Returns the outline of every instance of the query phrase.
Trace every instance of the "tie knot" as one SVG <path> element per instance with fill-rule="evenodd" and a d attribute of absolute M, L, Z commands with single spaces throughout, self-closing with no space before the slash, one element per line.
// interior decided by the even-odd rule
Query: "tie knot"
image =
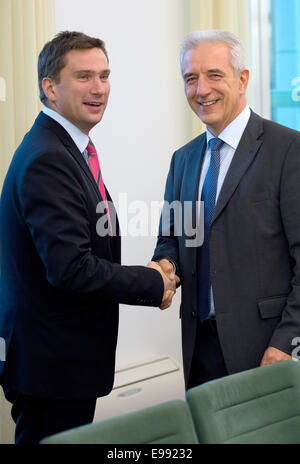
<path fill-rule="evenodd" d="M 218 138 L 212 138 L 209 142 L 211 149 L 211 151 L 215 152 L 220 150 L 222 146 L 224 143 L 225 142 Z"/>
<path fill-rule="evenodd" d="M 97 153 L 94 145 L 91 139 L 89 137 L 89 140 L 88 144 L 86 148 L 87 151 L 90 156 L 92 155 L 96 155 Z"/>

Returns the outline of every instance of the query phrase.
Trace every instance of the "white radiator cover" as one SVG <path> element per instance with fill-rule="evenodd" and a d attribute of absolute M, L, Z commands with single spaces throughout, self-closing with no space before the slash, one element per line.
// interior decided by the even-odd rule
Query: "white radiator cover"
<path fill-rule="evenodd" d="M 175 399 L 181 399 L 185 400 L 185 391 L 182 367 L 173 359 L 167 355 L 163 356 L 116 368 L 113 390 L 108 396 L 104 397 L 98 398 L 94 417 L 94 423 L 98 421 L 157 404 Z"/>

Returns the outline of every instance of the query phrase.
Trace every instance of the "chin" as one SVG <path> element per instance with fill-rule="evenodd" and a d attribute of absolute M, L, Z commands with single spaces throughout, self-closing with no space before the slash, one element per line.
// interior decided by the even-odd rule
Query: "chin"
<path fill-rule="evenodd" d="M 98 117 L 94 117 L 94 118 L 89 120 L 88 122 L 87 120 L 87 124 L 88 124 L 92 127 L 93 127 L 98 124 L 101 120 L 102 119 L 102 115 Z"/>

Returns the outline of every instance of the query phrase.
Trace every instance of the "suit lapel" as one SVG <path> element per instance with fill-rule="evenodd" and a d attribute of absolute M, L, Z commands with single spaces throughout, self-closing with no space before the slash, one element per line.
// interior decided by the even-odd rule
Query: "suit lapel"
<path fill-rule="evenodd" d="M 189 152 L 182 174 L 183 178 L 180 177 L 179 181 L 181 184 L 182 188 L 180 196 L 182 202 L 187 202 L 192 203 L 192 212 L 189 207 L 187 210 L 183 203 L 184 213 L 184 220 L 186 223 L 191 225 L 194 230 L 198 227 L 197 220 L 197 203 L 198 199 L 199 183 L 206 147 L 206 133 L 203 133 L 196 141 L 195 148 Z M 195 247 L 189 246 L 185 248 L 192 269 L 196 269 L 197 252 L 195 254 Z M 185 240 L 195 240 L 195 236 L 189 238 L 185 235 Z M 187 230 L 184 231 L 190 236 Z M 191 213 L 193 217 L 190 217 Z"/>
<path fill-rule="evenodd" d="M 185 201 L 189 201 L 196 202 L 198 199 L 198 192 L 200 175 L 205 152 L 206 148 L 206 134 L 202 134 L 198 139 L 198 143 L 196 145 L 194 149 L 192 149 L 187 158 L 186 165 L 184 166 L 183 179 L 179 179 L 182 183 L 181 198 Z"/>
<path fill-rule="evenodd" d="M 103 200 L 98 187 L 95 181 L 91 171 L 82 154 L 66 130 L 58 123 L 53 119 L 41 112 L 38 116 L 36 122 L 44 127 L 46 127 L 54 132 L 58 136 L 62 143 L 67 149 L 70 154 L 74 160 L 78 165 L 85 173 L 90 180 L 92 188 L 93 188 L 99 199 L 99 202 Z M 119 233 L 119 226 L 116 211 L 114 208 L 113 203 L 109 194 L 105 186 L 107 199 L 113 211 L 110 210 L 111 214 L 116 219 L 116 226 L 117 236 Z"/>
<path fill-rule="evenodd" d="M 225 178 L 216 206 L 213 221 L 214 222 L 224 209 L 241 181 L 242 178 L 255 157 L 262 143 L 261 135 L 263 134 L 263 119 L 254 113 L 252 111 L 250 118 L 243 135 L 237 148 L 232 161 Z"/>
<path fill-rule="evenodd" d="M 72 157 L 79 166 L 85 173 L 90 180 L 92 185 L 100 200 L 102 199 L 99 189 L 93 177 L 92 173 L 83 156 L 80 152 L 78 148 L 71 137 L 65 129 L 58 123 L 53 119 L 41 112 L 37 118 L 37 123 L 53 131 L 57 135 Z"/>

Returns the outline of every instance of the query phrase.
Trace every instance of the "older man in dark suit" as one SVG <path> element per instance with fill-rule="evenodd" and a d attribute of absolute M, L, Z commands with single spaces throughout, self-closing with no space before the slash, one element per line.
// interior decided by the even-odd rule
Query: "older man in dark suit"
<path fill-rule="evenodd" d="M 121 266 L 120 261 L 121 254 L 118 222 L 109 194 L 104 185 L 97 154 L 88 133 L 100 121 L 106 108 L 110 90 L 108 60 L 103 41 L 75 32 L 62 32 L 45 46 L 39 56 L 39 79 L 41 99 L 45 106 L 14 155 L 3 188 L 0 207 L 0 244 L 1 258 L 0 303 L 0 336 L 6 347 L 6 360 L 0 363 L 1 382 L 7 398 L 13 403 L 12 415 L 16 423 L 16 443 L 37 443 L 45 436 L 92 421 L 97 397 L 109 394 L 113 385 L 118 324 L 118 303 L 166 308 L 175 289 L 175 276 L 171 282 L 160 270 L 139 266 Z"/>
<path fill-rule="evenodd" d="M 249 109 L 245 96 L 250 72 L 245 67 L 244 51 L 240 42 L 232 33 L 214 30 L 193 32 L 184 40 L 181 51 L 181 63 L 186 95 L 191 108 L 206 125 L 207 131 L 174 153 L 165 190 L 166 205 L 178 201 L 185 216 L 188 203 L 192 204 L 192 223 L 188 231 L 203 226 L 203 243 L 198 239 L 201 233 L 197 233 L 193 246 L 186 228 L 182 228 L 180 215 L 173 212 L 168 223 L 163 219 L 153 260 L 158 261 L 166 272 L 175 270 L 182 280 L 182 302 L 181 306 L 183 355 L 186 384 L 188 388 L 225 375 L 290 358 L 300 329 L 300 133 L 262 118 Z M 197 216 L 199 205 L 203 208 Z M 182 229 L 183 235 L 176 232 Z"/>

